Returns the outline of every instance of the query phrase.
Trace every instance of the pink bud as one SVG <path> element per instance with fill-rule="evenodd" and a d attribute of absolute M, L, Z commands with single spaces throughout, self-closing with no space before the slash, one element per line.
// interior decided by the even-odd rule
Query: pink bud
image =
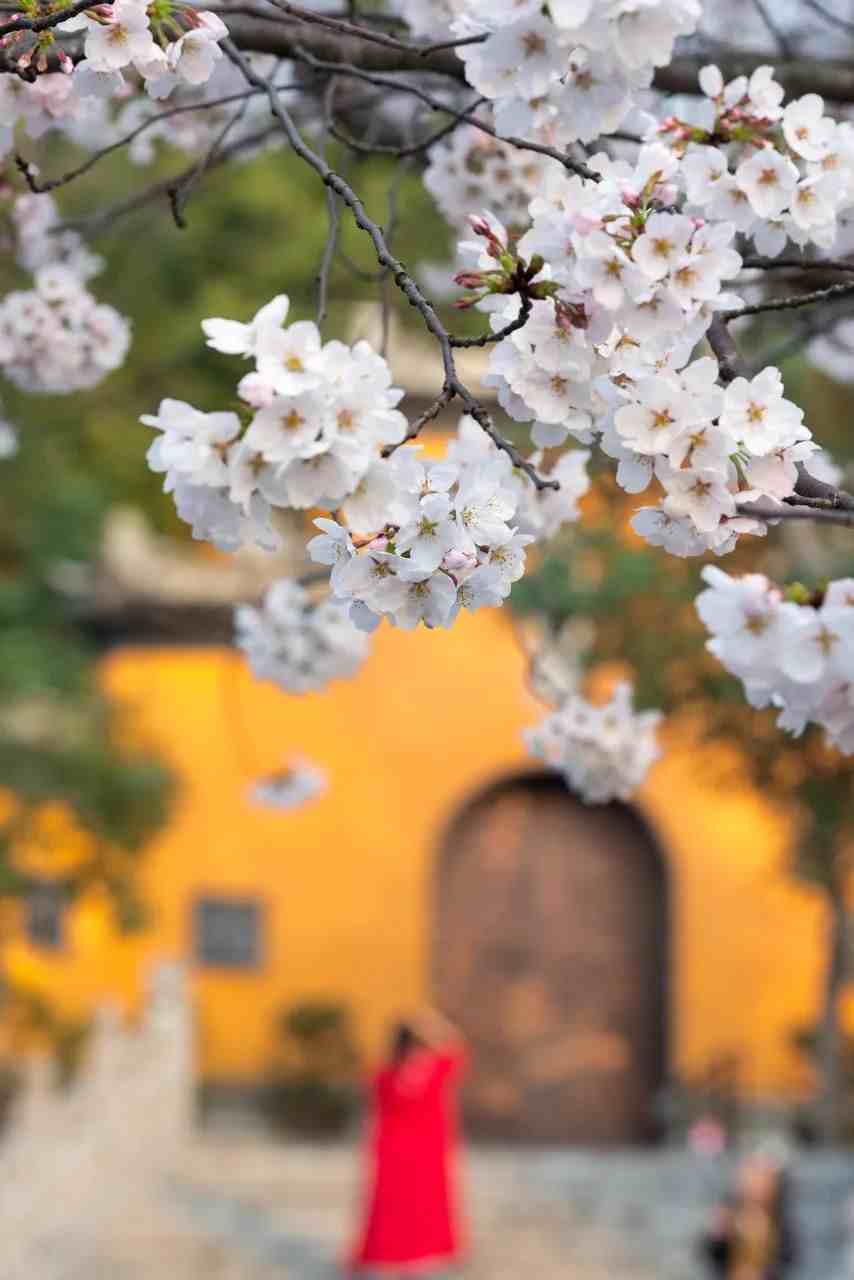
<path fill-rule="evenodd" d="M 475 234 L 487 238 L 492 238 L 493 233 L 486 219 L 479 215 L 468 215 L 470 224 Z"/>
<path fill-rule="evenodd" d="M 460 571 L 475 567 L 477 563 L 476 557 L 468 553 L 458 550 L 450 550 L 443 559 L 443 567 L 451 571 Z"/>
<path fill-rule="evenodd" d="M 368 549 L 373 550 L 384 551 L 388 545 L 388 538 L 383 535 L 379 535 L 370 542 L 368 544 Z"/>
<path fill-rule="evenodd" d="M 601 229 L 602 225 L 602 219 L 595 215 L 579 211 L 574 214 L 572 218 L 572 223 L 573 229 L 583 236 L 589 234 L 593 231 Z"/>

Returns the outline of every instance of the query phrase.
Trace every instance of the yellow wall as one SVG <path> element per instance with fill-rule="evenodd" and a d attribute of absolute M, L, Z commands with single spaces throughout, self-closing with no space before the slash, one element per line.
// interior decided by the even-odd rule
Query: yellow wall
<path fill-rule="evenodd" d="M 191 900 L 204 891 L 258 895 L 267 903 L 264 965 L 260 973 L 196 972 L 202 1068 L 209 1075 L 237 1080 L 257 1079 L 270 1059 L 273 1017 L 287 1002 L 325 995 L 350 1001 L 369 1049 L 393 1013 L 426 998 L 431 872 L 441 832 L 450 815 L 477 787 L 526 762 L 519 731 L 542 713 L 526 690 L 524 663 L 504 614 L 484 611 L 463 617 L 450 632 L 401 632 L 381 627 L 368 664 L 357 678 L 308 697 L 290 697 L 254 680 L 237 655 L 215 650 L 123 650 L 106 662 L 107 685 L 135 710 L 141 730 L 166 754 L 183 781 L 175 818 L 145 856 L 142 888 L 155 913 L 153 927 L 142 939 L 116 940 L 98 903 L 82 904 L 75 912 L 68 950 L 55 958 L 16 942 L 6 952 L 13 970 L 30 982 L 50 987 L 68 1008 L 83 1009 L 109 993 L 134 1003 L 147 962 L 154 956 L 187 953 Z M 804 1085 L 803 1068 L 786 1043 L 789 1030 L 813 1017 L 820 978 L 822 918 L 817 904 L 783 874 L 787 838 L 781 822 L 748 793 L 709 786 L 710 772 L 695 753 L 674 746 L 646 787 L 640 803 L 665 844 L 674 900 L 673 1011 L 677 1068 L 694 1072 L 720 1051 L 743 1054 L 751 1091 L 794 1090 Z M 254 807 L 245 799 L 249 781 L 277 767 L 294 751 L 328 769 L 332 785 L 325 795 L 295 813 L 278 813 Z"/>

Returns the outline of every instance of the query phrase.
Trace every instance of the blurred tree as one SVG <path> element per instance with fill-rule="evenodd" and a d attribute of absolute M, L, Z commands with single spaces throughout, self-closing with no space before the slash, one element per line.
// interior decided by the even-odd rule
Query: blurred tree
<path fill-rule="evenodd" d="M 167 771 L 145 744 L 135 740 L 131 711 L 110 704 L 98 683 L 96 646 L 73 616 L 63 585 L 96 559 L 108 510 L 118 504 L 138 507 L 156 527 L 184 540 L 189 535 L 143 460 L 151 435 L 137 420 L 171 390 L 179 369 L 183 395 L 206 409 L 225 408 L 233 395 L 233 367 L 205 347 L 198 324 L 204 315 L 250 316 L 259 298 L 286 284 L 295 318 L 314 315 L 316 279 L 327 235 L 324 197 L 308 168 L 278 150 L 232 171 L 207 175 L 207 198 L 194 203 L 188 215 L 192 234 L 175 226 L 165 196 L 159 218 L 131 213 L 99 246 L 109 266 L 97 286 L 100 297 L 134 316 L 134 343 L 129 361 L 94 391 L 65 396 L 32 396 L 3 385 L 2 412 L 19 432 L 17 454 L 0 460 L 4 496 L 0 521 L 0 896 L 24 895 L 44 874 L 60 878 L 71 893 L 97 882 L 110 890 L 120 922 L 129 927 L 143 919 L 132 889 L 135 860 L 167 814 L 173 785 Z M 380 159 L 360 162 L 359 180 L 372 214 L 398 226 L 397 251 L 412 256 L 425 235 L 433 247 L 447 243 L 448 233 L 413 172 Z M 376 264 L 351 219 L 343 222 L 327 332 L 345 334 L 354 302 L 376 298 Z M 127 168 L 121 160 L 68 191 L 62 212 L 73 218 L 127 196 Z M 42 819 L 46 809 L 60 805 L 67 813 L 79 852 L 68 859 L 69 829 L 54 834 L 56 858 L 51 859 Z M 146 169 L 140 185 L 183 169 L 187 159 L 166 148 L 154 169 Z M 25 281 L 7 257 L 0 262 L 0 293 Z M 390 305 L 402 307 L 395 290 L 390 290 Z"/>
<path fill-rule="evenodd" d="M 639 707 L 658 707 L 695 729 L 700 742 L 736 746 L 738 756 L 720 755 L 721 786 L 735 767 L 789 816 L 793 830 L 791 872 L 823 895 L 827 914 L 825 980 L 810 1050 L 819 1080 L 815 1106 L 817 1131 L 826 1142 L 837 1141 L 843 1132 L 846 1079 L 842 1066 L 843 1038 L 839 1011 L 843 987 L 852 976 L 848 950 L 852 857 L 854 849 L 854 780 L 849 759 L 824 744 L 822 732 L 811 727 L 797 740 L 777 729 L 773 710 L 755 711 L 746 706 L 742 688 L 704 648 L 707 635 L 693 607 L 698 585 L 698 562 L 661 556 L 633 535 L 627 521 L 640 502 L 621 493 L 609 471 L 602 467 L 581 522 L 566 529 L 536 570 L 516 584 L 510 601 L 518 615 L 539 620 L 548 646 L 583 621 L 592 623 L 592 642 L 579 650 L 583 673 L 606 666 L 630 671 Z M 777 581 L 802 582 L 816 590 L 825 578 L 844 575 L 850 563 L 846 534 L 789 529 L 776 537 L 762 556 L 744 543 L 720 565 L 729 573 L 765 571 Z M 834 457 L 843 465 L 854 453 L 843 428 L 851 409 L 851 392 L 830 382 L 798 358 L 783 369 L 789 394 L 804 407 L 817 436 L 834 448 Z"/>

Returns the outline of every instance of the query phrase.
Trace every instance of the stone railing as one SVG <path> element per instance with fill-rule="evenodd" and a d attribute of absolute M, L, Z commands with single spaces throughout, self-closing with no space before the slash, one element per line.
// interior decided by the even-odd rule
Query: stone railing
<path fill-rule="evenodd" d="M 15 1105 L 0 1151 L 0 1280 L 32 1280 L 53 1274 L 52 1256 L 74 1252 L 76 1235 L 84 1228 L 89 1239 L 108 1234 L 115 1222 L 132 1215 L 134 1203 L 187 1139 L 192 1123 L 194 1083 L 193 1021 L 185 977 L 178 967 L 161 966 L 154 975 L 145 1012 L 138 1028 L 126 1029 L 114 1010 L 104 1009 L 98 1014 L 89 1050 L 75 1082 L 61 1092 L 52 1084 L 50 1064 L 42 1059 L 29 1064 L 26 1083 Z"/>

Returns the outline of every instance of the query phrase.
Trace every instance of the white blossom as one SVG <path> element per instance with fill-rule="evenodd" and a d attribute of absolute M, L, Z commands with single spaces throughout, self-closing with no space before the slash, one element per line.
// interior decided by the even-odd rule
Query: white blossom
<path fill-rule="evenodd" d="M 326 772 L 300 757 L 292 757 L 278 770 L 260 778 L 250 787 L 249 798 L 251 802 L 261 806 L 287 810 L 299 808 L 322 793 L 326 789 L 328 781 Z"/>
<path fill-rule="evenodd" d="M 365 635 L 353 626 L 346 614 L 334 600 L 328 599 L 314 606 L 305 589 L 293 580 L 282 579 L 269 588 L 260 607 L 242 605 L 235 612 L 236 642 L 245 654 L 257 678 L 271 680 L 287 692 L 302 693 L 322 688 L 331 680 L 353 676 L 367 656 L 369 643 Z"/>
<path fill-rule="evenodd" d="M 572 694 L 534 729 L 526 731 L 525 738 L 529 751 L 563 774 L 569 787 L 587 803 L 605 803 L 616 799 L 627 800 L 644 780 L 650 767 L 660 755 L 655 731 L 662 716 L 656 711 L 637 713 L 633 710 L 631 685 L 624 683 L 617 686 L 610 701 L 603 705 L 594 705 L 579 695 Z"/>
<path fill-rule="evenodd" d="M 702 571 L 707 586 L 695 601 L 702 621 L 712 635 L 706 645 L 726 669 L 742 681 L 748 701 L 755 707 L 777 707 L 779 726 L 797 734 L 811 721 L 823 727 L 830 742 L 848 755 L 854 752 L 854 579 L 831 581 L 821 598 L 810 604 L 786 599 L 763 574 L 752 574 L 736 579 L 711 566 Z"/>

